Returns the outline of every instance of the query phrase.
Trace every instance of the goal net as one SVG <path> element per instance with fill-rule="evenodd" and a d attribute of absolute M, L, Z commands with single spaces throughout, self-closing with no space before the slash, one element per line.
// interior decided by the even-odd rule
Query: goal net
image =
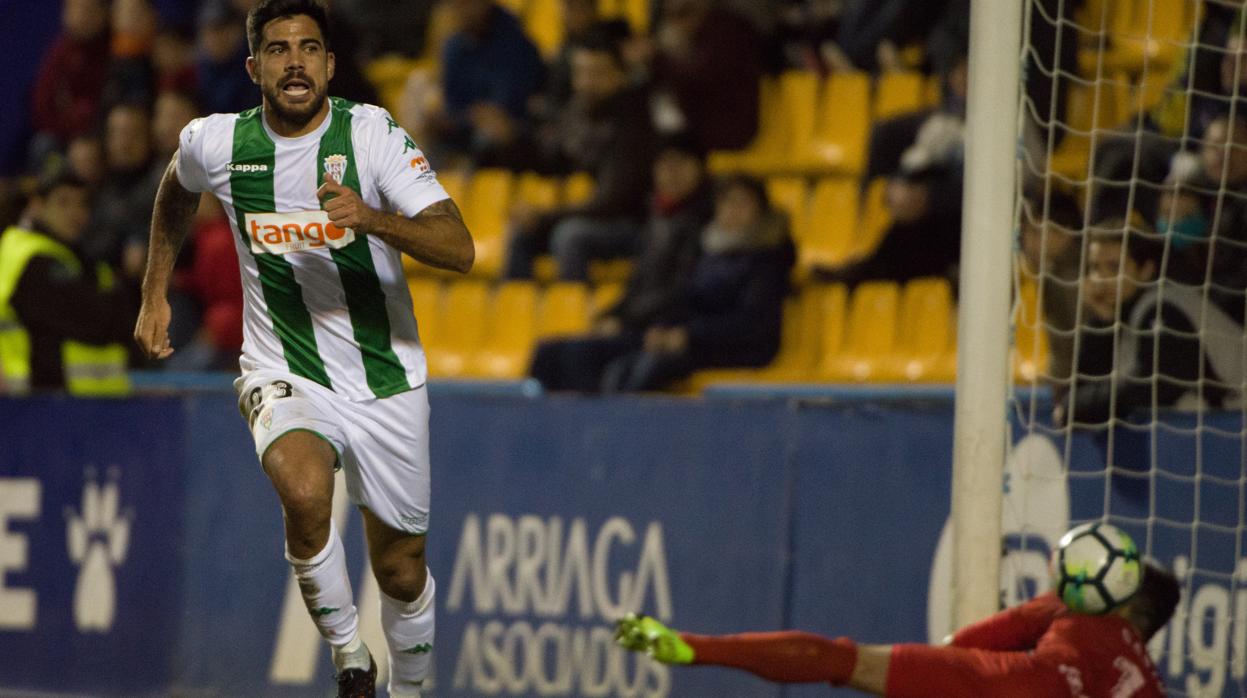
<path fill-rule="evenodd" d="M 1242 328 L 1247 270 L 1247 48 L 1242 0 L 1027 0 L 1023 36 L 1018 169 L 1010 419 L 1013 448 L 1006 466 L 1004 592 L 1008 603 L 1044 585 L 1043 560 L 1063 528 L 1101 519 L 1131 532 L 1142 551 L 1173 571 L 1183 584 L 1183 598 L 1173 621 L 1149 646 L 1173 696 L 1243 696 L 1247 659 L 1247 555 L 1244 520 L 1247 473 L 1247 414 L 1241 408 L 1247 345 Z"/>

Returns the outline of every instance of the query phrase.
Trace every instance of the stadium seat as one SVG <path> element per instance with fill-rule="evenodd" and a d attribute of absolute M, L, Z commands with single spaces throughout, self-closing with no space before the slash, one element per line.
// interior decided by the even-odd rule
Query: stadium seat
<path fill-rule="evenodd" d="M 621 18 L 628 21 L 634 35 L 641 36 L 648 34 L 651 22 L 650 15 L 650 0 L 600 0 L 598 4 L 599 16 L 608 19 Z"/>
<path fill-rule="evenodd" d="M 444 298 L 442 316 L 437 330 L 438 342 L 436 349 L 427 357 L 430 375 L 439 378 L 452 378 L 471 377 L 471 372 L 475 365 L 475 355 L 483 345 L 485 335 L 489 300 L 489 285 L 482 280 L 460 280 L 450 284 Z"/>
<path fill-rule="evenodd" d="M 590 327 L 588 290 L 585 285 L 572 282 L 558 282 L 550 285 L 542 295 L 537 320 L 537 337 L 542 339 L 551 337 L 585 333 Z"/>
<path fill-rule="evenodd" d="M 475 172 L 468 185 L 467 208 L 463 210 L 465 220 L 472 235 L 477 250 L 472 275 L 488 278 L 498 278 L 506 255 L 507 230 L 512 199 L 513 177 L 509 171 L 498 169 L 486 169 Z"/>
<path fill-rule="evenodd" d="M 826 78 L 822 89 L 813 133 L 807 141 L 802 134 L 796 134 L 791 145 L 792 159 L 795 167 L 802 172 L 825 173 L 859 174 L 864 166 L 870 127 L 870 80 L 868 74 L 855 72 L 848 73 L 838 72 Z"/>
<path fill-rule="evenodd" d="M 767 76 L 762 78 L 759 88 L 760 108 L 758 132 L 752 143 L 743 150 L 711 152 L 708 159 L 708 167 L 712 173 L 746 172 L 758 175 L 766 174 L 772 163 L 784 153 L 788 136 L 784 133 L 783 105 L 780 85 L 777 79 Z"/>
<path fill-rule="evenodd" d="M 421 343 L 427 350 L 434 349 L 440 344 L 440 332 L 442 292 L 441 284 L 437 280 L 428 278 L 414 278 L 408 280 L 408 286 L 411 297 Z"/>
<path fill-rule="evenodd" d="M 896 282 L 872 281 L 858 285 L 852 295 L 843 350 L 835 354 L 826 354 L 820 366 L 820 374 L 823 379 L 835 382 L 865 382 L 886 379 L 886 367 L 896 348 L 897 319 L 900 291 Z"/>
<path fill-rule="evenodd" d="M 772 205 L 788 216 L 790 228 L 794 241 L 799 245 L 801 241 L 808 238 L 809 208 L 808 198 L 809 194 L 807 183 L 802 177 L 771 177 L 766 182 L 767 195 Z"/>
<path fill-rule="evenodd" d="M 784 302 L 780 349 L 768 366 L 755 369 L 718 369 L 698 371 L 688 380 L 688 387 L 695 391 L 699 391 L 709 386 L 728 383 L 775 383 L 808 381 L 814 378 L 814 366 L 817 358 L 823 310 L 821 306 L 822 288 L 810 288 L 800 295 L 788 298 Z"/>
<path fill-rule="evenodd" d="M 780 111 L 777 117 L 780 123 L 783 149 L 767 162 L 760 163 L 767 171 L 784 173 L 802 171 L 810 162 L 814 149 L 814 142 L 818 119 L 820 79 L 814 71 L 787 71 L 780 77 Z"/>
<path fill-rule="evenodd" d="M 579 172 L 568 176 L 564 183 L 562 199 L 564 204 L 570 206 L 585 202 L 593 195 L 595 184 L 591 174 Z"/>
<path fill-rule="evenodd" d="M 1110 80 L 1103 80 L 1092 83 L 1070 80 L 1064 119 L 1059 119 L 1055 128 L 1057 132 L 1065 132 L 1064 138 L 1052 156 L 1049 168 L 1035 167 L 1036 172 L 1048 169 L 1066 178 L 1076 185 L 1085 182 L 1089 176 L 1088 167 L 1091 151 L 1099 137 L 1098 132 L 1107 130 L 1119 125 L 1129 117 L 1130 85 L 1127 77 L 1119 75 Z M 1051 115 L 1039 115 L 1042 128 L 1046 128 Z"/>
<path fill-rule="evenodd" d="M 614 258 L 612 259 L 592 260 L 589 265 L 588 274 L 589 280 L 592 285 L 623 282 L 627 280 L 632 272 L 634 263 L 632 258 Z"/>
<path fill-rule="evenodd" d="M 872 112 L 874 121 L 885 119 L 920 110 L 927 106 L 925 94 L 925 82 L 921 73 L 904 71 L 883 73 L 876 81 L 876 92 Z"/>
<path fill-rule="evenodd" d="M 1182 54 L 1182 46 L 1190 41 L 1196 13 L 1194 3 L 1183 0 L 1170 0 L 1162 2 L 1140 2 L 1136 0 L 1106 0 L 1090 4 L 1097 5 L 1082 15 L 1091 31 L 1097 31 L 1106 23 L 1108 36 L 1103 56 L 1099 55 L 1098 43 L 1084 49 L 1079 56 L 1080 69 L 1084 75 L 1095 76 L 1101 71 L 1111 72 L 1124 71 L 1133 75 L 1145 72 L 1167 73 Z"/>
<path fill-rule="evenodd" d="M 1039 301 L 1038 286 L 1034 279 L 1024 275 L 1018 289 L 1013 311 L 1014 343 L 1012 355 L 1012 371 L 1015 382 L 1030 383 L 1048 374 L 1050 354 L 1047 333 L 1044 328 Z"/>
<path fill-rule="evenodd" d="M 592 290 L 590 301 L 590 313 L 596 317 L 611 307 L 623 297 L 627 286 L 624 282 L 610 282 L 597 285 Z"/>
<path fill-rule="evenodd" d="M 830 177 L 819 180 L 814 187 L 809 206 L 809 213 L 804 238 L 798 238 L 799 267 L 807 271 L 814 266 L 833 267 L 842 265 L 852 258 L 858 222 L 859 191 L 857 181 L 852 179 Z"/>
<path fill-rule="evenodd" d="M 563 42 L 562 0 L 528 0 L 523 19 L 526 32 L 543 56 L 548 59 L 554 56 Z"/>
<path fill-rule="evenodd" d="M 894 361 L 889 371 L 889 379 L 900 381 L 952 382 L 955 377 L 949 370 L 950 365 L 955 368 L 955 362 L 948 362 L 948 355 L 954 351 L 955 337 L 953 330 L 953 307 L 951 287 L 947 279 L 940 277 L 914 279 L 906 284 L 902 293 L 897 336 L 897 350 Z"/>
<path fill-rule="evenodd" d="M 886 194 L 887 182 L 885 178 L 877 178 L 869 183 L 865 193 L 857 235 L 853 243 L 851 258 L 861 258 L 873 252 L 883 238 L 891 224 L 891 219 L 886 204 Z"/>
<path fill-rule="evenodd" d="M 537 288 L 532 282 L 513 281 L 500 284 L 495 294 L 488 315 L 488 329 L 484 345 L 475 357 L 474 376 L 493 379 L 517 379 L 526 375 L 535 341 L 536 325 Z"/>
<path fill-rule="evenodd" d="M 831 362 L 843 352 L 846 338 L 847 310 L 849 293 L 845 284 L 833 284 L 823 288 L 819 301 L 821 317 L 817 341 L 817 354 L 814 368 L 816 379 L 827 379 L 822 366 Z"/>
<path fill-rule="evenodd" d="M 555 208 L 559 204 L 561 184 L 556 178 L 546 177 L 533 172 L 527 172 L 520 174 L 515 186 L 515 201 L 525 204 L 535 209 L 542 210 Z"/>

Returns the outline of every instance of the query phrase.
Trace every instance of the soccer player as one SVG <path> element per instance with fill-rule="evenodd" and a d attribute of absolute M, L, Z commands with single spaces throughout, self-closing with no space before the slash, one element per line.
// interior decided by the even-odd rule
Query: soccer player
<path fill-rule="evenodd" d="M 335 69 L 326 10 L 318 0 L 262 0 L 247 14 L 248 72 L 262 93 L 262 106 L 237 114 L 217 114 L 193 121 L 181 132 L 179 148 L 166 171 L 155 202 L 149 256 L 135 338 L 149 357 L 170 356 L 168 288 L 173 263 L 202 191 L 210 191 L 225 205 L 234 231 L 245 295 L 242 376 L 235 382 L 260 460 L 282 503 L 287 556 L 314 624 L 331 646 L 341 696 L 374 696 L 376 665 L 359 635 L 342 543 L 330 516 L 335 468 L 343 468 L 349 498 L 362 512 L 371 564 L 381 591 L 381 622 L 390 650 L 390 696 L 417 696 L 429 669 L 434 627 L 434 581 L 424 566 L 429 499 L 426 368 L 399 253 L 435 267 L 466 273 L 475 258 L 471 236 L 421 151 L 385 110 L 326 96 Z"/>
<path fill-rule="evenodd" d="M 1104 616 L 1075 614 L 1052 592 L 967 627 L 953 635 L 949 645 L 940 647 L 917 644 L 859 645 L 847 638 L 834 638 L 794 631 L 715 636 L 676 633 L 651 617 L 631 615 L 617 623 L 617 642 L 630 650 L 645 651 L 661 663 L 713 665 L 741 668 L 769 680 L 781 682 L 827 682 L 877 695 L 899 698 L 942 696 L 990 696 L 1002 698 L 1160 698 L 1166 693 L 1146 650 L 1145 643 L 1170 620 L 1181 594 L 1175 577 L 1151 562 L 1146 564 L 1141 587 L 1131 599 Z"/>

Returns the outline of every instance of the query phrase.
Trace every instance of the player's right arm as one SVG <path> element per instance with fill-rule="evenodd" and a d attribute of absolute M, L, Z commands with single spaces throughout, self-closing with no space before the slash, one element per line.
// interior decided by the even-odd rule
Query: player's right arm
<path fill-rule="evenodd" d="M 963 628 L 953 635 L 950 644 L 956 647 L 1006 651 L 1033 649 L 1038 641 L 1048 629 L 1054 619 L 1067 611 L 1067 607 L 1055 593 L 1049 592 L 1014 607 L 1005 610 Z"/>
<path fill-rule="evenodd" d="M 163 176 L 155 199 L 148 250 L 148 259 L 142 287 L 142 301 L 134 333 L 135 341 L 149 358 L 164 359 L 173 353 L 168 334 L 172 311 L 166 299 L 175 261 L 180 248 L 188 233 L 200 198 L 198 194 L 187 189 L 179 181 L 177 167 L 179 154 L 175 153 Z"/>

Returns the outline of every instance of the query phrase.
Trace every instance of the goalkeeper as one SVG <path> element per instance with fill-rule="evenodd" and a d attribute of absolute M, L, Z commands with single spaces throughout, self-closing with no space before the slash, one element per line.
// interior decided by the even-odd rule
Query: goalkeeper
<path fill-rule="evenodd" d="M 1180 596 L 1178 581 L 1166 571 L 1148 561 L 1139 591 L 1128 601 L 1103 616 L 1076 614 L 1051 592 L 960 630 L 945 647 L 916 644 L 859 645 L 847 638 L 833 639 L 809 633 L 791 631 L 712 636 L 678 633 L 650 617 L 630 615 L 617 623 L 616 640 L 627 649 L 646 652 L 658 661 L 669 664 L 717 665 L 743 669 L 766 679 L 783 683 L 826 682 L 836 686 L 849 686 L 868 693 L 899 698 L 941 696 L 992 696 L 996 698 L 1159 698 L 1165 695 L 1162 683 L 1145 649 L 1146 642 L 1169 622 Z"/>

